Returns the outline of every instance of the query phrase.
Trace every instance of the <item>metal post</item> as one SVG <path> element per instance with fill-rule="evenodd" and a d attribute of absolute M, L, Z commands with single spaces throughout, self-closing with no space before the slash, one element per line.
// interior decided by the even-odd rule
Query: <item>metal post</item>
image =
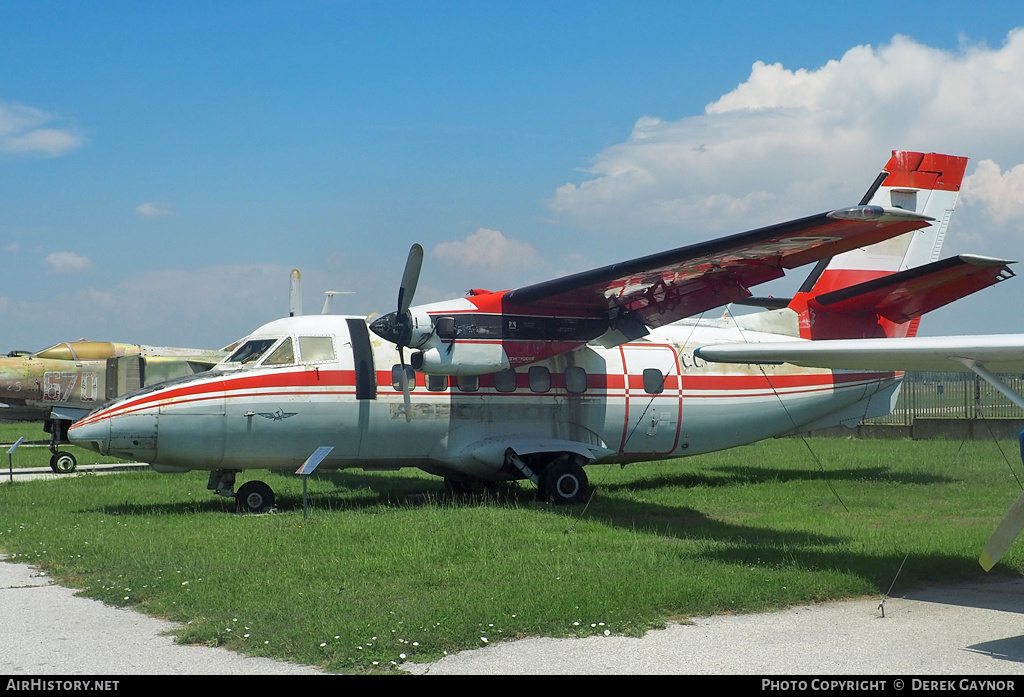
<path fill-rule="evenodd" d="M 7 453 L 9 457 L 9 481 L 13 483 L 13 454 L 16 449 L 25 441 L 25 437 L 20 437 L 9 449 Z"/>
<path fill-rule="evenodd" d="M 303 498 L 304 520 L 306 520 L 308 513 L 307 484 L 307 478 L 326 457 L 333 450 L 333 446 L 324 446 L 316 449 L 295 472 L 303 477 Z"/>

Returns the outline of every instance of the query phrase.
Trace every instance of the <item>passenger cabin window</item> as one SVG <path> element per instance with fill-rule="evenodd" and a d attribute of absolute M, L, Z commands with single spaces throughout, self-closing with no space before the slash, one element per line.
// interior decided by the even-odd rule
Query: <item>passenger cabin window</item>
<path fill-rule="evenodd" d="M 437 392 L 442 392 L 448 390 L 448 376 L 444 375 L 426 375 L 426 382 L 428 391 Z"/>
<path fill-rule="evenodd" d="M 299 336 L 299 351 L 302 363 L 307 364 L 311 363 L 334 362 L 335 356 L 333 341 L 332 337 L 321 337 Z"/>
<path fill-rule="evenodd" d="M 643 384 L 645 392 L 649 394 L 661 394 L 664 390 L 664 376 L 660 370 L 653 368 L 648 368 L 643 371 Z"/>
<path fill-rule="evenodd" d="M 579 366 L 568 366 L 565 371 L 565 382 L 567 391 L 572 394 L 581 394 L 585 392 L 587 388 L 587 377 L 585 369 Z"/>
<path fill-rule="evenodd" d="M 295 362 L 293 343 L 291 337 L 287 337 L 281 343 L 267 358 L 263 363 L 264 366 L 268 366 L 289 365 Z"/>
<path fill-rule="evenodd" d="M 516 374 L 514 369 L 507 369 L 494 374 L 494 383 L 496 391 L 506 393 L 515 391 L 516 387 Z"/>
<path fill-rule="evenodd" d="M 470 376 L 458 376 L 456 377 L 458 389 L 462 392 L 475 392 L 479 390 L 479 376 L 474 375 Z"/>
<path fill-rule="evenodd" d="M 254 363 L 260 359 L 268 349 L 278 341 L 277 337 L 268 339 L 257 339 L 247 341 L 241 346 L 228 358 L 226 362 L 240 364 L 247 364 Z"/>
<path fill-rule="evenodd" d="M 401 380 L 402 368 L 401 364 L 397 364 L 392 366 L 392 384 L 394 389 L 399 392 L 403 391 Z M 410 392 L 416 388 L 416 376 L 415 371 L 412 367 L 407 365 L 405 370 Z"/>
<path fill-rule="evenodd" d="M 536 393 L 545 393 L 549 391 L 551 386 L 551 381 L 549 369 L 543 366 L 532 366 L 528 372 L 530 390 Z"/>

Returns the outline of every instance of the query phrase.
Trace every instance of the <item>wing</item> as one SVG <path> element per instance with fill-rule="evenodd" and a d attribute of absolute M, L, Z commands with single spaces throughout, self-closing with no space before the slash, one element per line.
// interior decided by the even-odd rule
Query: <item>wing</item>
<path fill-rule="evenodd" d="M 736 363 L 788 363 L 805 367 L 889 371 L 972 372 L 971 363 L 979 363 L 994 373 L 1024 372 L 1024 334 L 994 335 L 827 340 L 798 340 L 777 342 L 704 346 L 695 351 L 699 357 L 710 361 Z"/>
<path fill-rule="evenodd" d="M 974 372 L 1020 407 L 1024 408 L 1024 398 L 1000 380 L 994 373 L 1024 373 L 1024 334 L 1010 335 L 993 335 L 809 341 L 801 340 L 757 344 L 710 346 L 697 349 L 696 355 L 710 361 L 748 363 L 774 363 L 785 362 L 807 367 L 844 368 L 888 371 L 895 370 L 912 370 L 950 372 Z M 1009 548 L 1024 528 L 1024 492 L 1017 499 L 990 538 L 979 559 L 984 570 L 989 571 Z M 1024 432 L 1020 438 L 1024 455 Z"/>
<path fill-rule="evenodd" d="M 781 277 L 784 271 L 925 227 L 932 219 L 906 210 L 863 205 L 828 212 L 707 242 L 691 245 L 508 291 L 504 295 L 504 302 L 517 308 L 542 310 L 551 314 L 574 316 L 589 315 L 615 318 L 629 313 L 650 327 L 661 326 L 751 295 L 749 287 Z"/>

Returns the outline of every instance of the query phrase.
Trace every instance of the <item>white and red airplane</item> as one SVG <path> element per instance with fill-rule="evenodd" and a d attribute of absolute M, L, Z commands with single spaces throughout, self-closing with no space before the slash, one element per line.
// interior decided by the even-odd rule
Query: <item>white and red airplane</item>
<path fill-rule="evenodd" d="M 380 469 L 415 467 L 444 478 L 452 488 L 527 477 L 554 503 L 580 502 L 589 491 L 584 465 L 634 462 L 698 454 L 890 412 L 902 377 L 890 368 L 853 371 L 708 363 L 694 349 L 715 344 L 913 336 L 923 313 L 1012 276 L 1005 261 L 968 255 L 937 261 L 967 163 L 964 157 L 896 151 L 859 204 L 508 291 L 473 290 L 466 298 L 412 307 L 423 251 L 414 244 L 400 285 L 397 311 L 376 319 L 327 315 L 287 317 L 260 327 L 211 372 L 143 389 L 112 402 L 77 422 L 69 431 L 71 441 L 101 453 L 143 460 L 159 472 L 210 471 L 209 489 L 236 498 L 241 511 L 268 511 L 274 492 L 263 482 L 249 481 L 234 491 L 235 476 L 246 469 L 295 469 L 320 447 L 332 448 L 320 467 Z M 817 262 L 813 272 L 791 301 L 751 298 L 750 287 L 785 275 L 785 270 Z M 713 308 L 743 300 L 766 309 L 732 319 L 693 318 Z"/>

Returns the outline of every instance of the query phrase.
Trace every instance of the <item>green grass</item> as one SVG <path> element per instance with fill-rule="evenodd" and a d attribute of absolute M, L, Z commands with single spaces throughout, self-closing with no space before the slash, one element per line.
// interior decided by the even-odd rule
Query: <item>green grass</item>
<path fill-rule="evenodd" d="M 902 566 L 893 593 L 930 582 L 985 577 L 976 560 L 987 538 L 1020 490 L 995 443 L 823 440 L 808 441 L 824 472 L 801 439 L 780 439 L 710 455 L 660 463 L 587 468 L 597 493 L 589 507 L 556 508 L 533 502 L 533 486 L 511 487 L 499 498 L 442 502 L 430 495 L 440 489 L 440 480 L 409 469 L 394 473 L 341 472 L 309 479 L 311 514 L 303 519 L 301 479 L 288 474 L 258 472 L 277 492 L 280 512 L 264 516 L 233 516 L 233 502 L 206 492 L 206 474 L 160 475 L 148 471 L 0 485 L 0 548 L 15 561 L 31 562 L 85 595 L 183 623 L 180 641 L 224 646 L 254 655 L 282 658 L 345 672 L 393 670 L 403 660 L 433 660 L 447 653 L 523 636 L 579 636 L 606 632 L 637 635 L 670 619 L 724 612 L 752 612 L 823 600 L 885 594 Z M 1019 575 L 1024 568 L 1024 553 L 1013 549 L 993 573 Z M 1001 445 L 1020 477 L 1015 443 Z"/>

